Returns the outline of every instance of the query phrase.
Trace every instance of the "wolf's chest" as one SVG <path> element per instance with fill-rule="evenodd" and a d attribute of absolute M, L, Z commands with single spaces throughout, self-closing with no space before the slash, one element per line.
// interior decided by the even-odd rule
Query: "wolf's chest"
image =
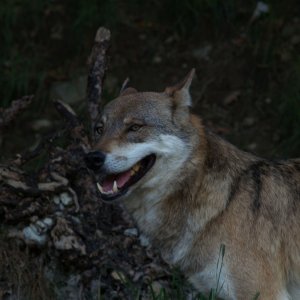
<path fill-rule="evenodd" d="M 207 264 L 204 269 L 189 276 L 189 281 L 200 291 L 205 294 L 209 294 L 212 289 L 217 293 L 218 297 L 226 299 L 230 299 L 234 300 L 237 299 L 233 283 L 227 270 L 226 265 L 223 265 L 221 270 L 217 268 L 217 264 Z"/>

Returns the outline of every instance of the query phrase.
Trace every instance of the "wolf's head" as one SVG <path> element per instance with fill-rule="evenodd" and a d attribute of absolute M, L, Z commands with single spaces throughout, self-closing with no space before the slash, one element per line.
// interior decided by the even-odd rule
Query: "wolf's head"
<path fill-rule="evenodd" d="M 95 130 L 95 143 L 92 152 L 88 153 L 86 157 L 87 166 L 97 174 L 97 185 L 103 200 L 111 200 L 127 196 L 136 190 L 154 188 L 163 185 L 168 189 L 168 185 L 176 183 L 176 176 L 180 176 L 180 170 L 190 154 L 195 135 L 195 129 L 191 122 L 190 112 L 191 100 L 189 89 L 194 73 L 194 68 L 183 81 L 173 87 L 167 87 L 163 93 L 149 92 L 138 92 L 131 88 L 123 90 L 119 97 L 107 104 L 99 115 Z"/>

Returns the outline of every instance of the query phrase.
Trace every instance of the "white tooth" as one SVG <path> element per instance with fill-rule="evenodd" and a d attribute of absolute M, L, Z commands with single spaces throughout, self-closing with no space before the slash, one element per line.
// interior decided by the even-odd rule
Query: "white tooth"
<path fill-rule="evenodd" d="M 101 185 L 99 185 L 101 184 L 97 182 L 97 187 L 99 191 L 103 194 L 105 193 Z"/>
<path fill-rule="evenodd" d="M 118 189 L 116 180 L 114 180 L 113 188 L 113 192 L 116 193 L 118 192 Z"/>
<path fill-rule="evenodd" d="M 138 163 L 131 168 L 136 172 L 140 169 L 140 163 Z"/>

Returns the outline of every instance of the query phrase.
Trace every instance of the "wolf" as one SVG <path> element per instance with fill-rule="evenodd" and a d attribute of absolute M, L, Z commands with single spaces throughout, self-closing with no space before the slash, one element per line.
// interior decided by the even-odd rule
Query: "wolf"
<path fill-rule="evenodd" d="M 110 203 L 120 200 L 132 216 L 143 234 L 159 249 L 164 260 L 170 264 L 178 266 L 200 292 L 207 294 L 219 284 L 218 296 L 224 299 L 251 300 L 259 295 L 259 299 L 268 300 L 277 300 L 300 299 L 300 159 L 281 161 L 267 160 L 241 150 L 219 137 L 204 126 L 201 118 L 190 112 L 192 104 L 190 86 L 195 72 L 194 68 L 184 80 L 173 86 L 168 87 L 162 92 L 139 92 L 132 88 L 125 88 L 117 98 L 108 103 L 99 114 L 95 130 L 95 142 L 91 151 L 86 154 L 86 164 L 95 174 L 101 200 Z M 215 274 L 222 244 L 226 248 L 219 274 Z"/>

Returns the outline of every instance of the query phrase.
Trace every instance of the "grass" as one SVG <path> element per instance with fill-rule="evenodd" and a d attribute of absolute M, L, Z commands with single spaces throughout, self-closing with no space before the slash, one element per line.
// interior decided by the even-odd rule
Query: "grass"
<path fill-rule="evenodd" d="M 20 249 L 16 243 L 10 243 L 5 236 L 0 234 L 0 277 L 2 282 L 10 284 L 7 289 L 8 294 L 13 295 L 14 299 L 35 300 L 43 299 L 46 300 L 51 300 L 55 299 L 52 287 L 51 286 L 44 276 L 44 270 L 45 256 L 41 255 L 38 259 L 35 255 L 30 253 L 29 249 Z M 5 288 L 1 292 L 5 292 Z"/>
<path fill-rule="evenodd" d="M 28 93 L 30 86 L 34 80 L 35 89 L 38 89 L 39 84 L 38 79 L 44 77 L 39 68 L 41 56 L 37 55 L 33 55 L 33 51 L 38 51 L 38 45 L 34 41 L 34 36 L 40 29 L 44 6 L 42 1 L 31 1 L 31 6 L 28 1 L 23 3 L 15 0 L 3 0 L 0 6 L 0 24 L 1 28 L 0 37 L 2 41 L 0 51 L 0 64 L 2 68 L 2 73 L 0 79 L 0 86 L 5 87 L 1 89 L 1 105 L 6 106 L 11 100 L 19 95 L 23 95 Z M 29 14 L 33 18 L 28 18 Z"/>
<path fill-rule="evenodd" d="M 0 52 L 0 63 L 2 70 L 0 78 L 0 106 L 6 106 L 13 99 L 32 92 L 33 90 L 40 96 L 44 92 L 48 80 L 68 77 L 74 61 L 85 52 L 89 46 L 85 43 L 92 39 L 95 31 L 100 23 L 112 27 L 117 18 L 117 1 L 111 0 L 100 1 L 92 0 L 88 2 L 81 0 L 59 2 L 42 0 L 2 0 L 0 6 L 1 45 Z M 82 39 L 83 35 L 87 38 Z"/>
<path fill-rule="evenodd" d="M 172 276 L 167 288 L 162 286 L 158 291 L 154 286 L 154 282 L 149 283 L 148 288 L 148 292 L 146 296 L 147 299 L 156 300 L 186 300 L 189 293 L 189 299 L 196 300 L 215 300 L 220 299 L 219 295 L 223 287 L 223 282 L 221 282 L 221 275 L 223 267 L 224 262 L 225 250 L 225 245 L 221 245 L 220 247 L 218 259 L 216 267 L 216 287 L 211 289 L 210 294 L 206 296 L 196 291 L 192 288 L 191 284 L 187 282 L 180 271 L 176 268 L 172 270 Z M 125 287 L 132 300 L 139 300 L 142 294 L 142 287 L 134 283 L 127 277 L 122 273 L 118 273 L 120 280 Z M 101 299 L 101 295 L 99 295 L 99 300 Z"/>
<path fill-rule="evenodd" d="M 169 290 L 162 288 L 157 294 L 153 289 L 150 284 L 150 295 L 152 300 L 185 300 L 187 296 L 186 292 L 187 288 L 191 292 L 191 287 L 184 279 L 178 270 L 174 269 L 172 276 L 171 286 Z M 216 284 L 215 288 L 212 288 L 208 296 L 206 296 L 200 293 L 194 292 L 191 299 L 196 300 L 221 300 L 219 296 L 223 288 L 224 282 L 221 281 L 221 276 L 224 264 L 225 250 L 225 245 L 221 244 L 219 252 L 218 259 L 216 267 Z M 258 291 L 252 300 L 258 300 L 260 295 Z M 132 298 L 137 300 L 138 298 Z"/>
<path fill-rule="evenodd" d="M 0 106 L 6 106 L 12 99 L 33 92 L 43 95 L 49 81 L 68 77 L 74 72 L 74 62 L 80 60 L 79 64 L 82 64 L 86 57 L 96 28 L 100 25 L 104 25 L 114 30 L 114 36 L 122 31 L 122 25 L 131 26 L 135 23 L 134 14 L 148 19 L 149 23 L 164 28 L 168 31 L 173 30 L 186 37 L 197 32 L 206 23 L 206 29 L 210 35 L 217 32 L 219 37 L 224 31 L 224 27 L 236 24 L 237 11 L 240 6 L 239 1 L 230 0 L 225 2 L 217 0 L 162 1 L 153 0 L 148 4 L 143 4 L 136 0 L 132 1 L 125 6 L 116 0 L 92 0 L 88 1 L 80 0 L 68 0 L 60 2 L 41 0 L 2 0 L 0 6 L 1 45 L 0 52 L 0 64 L 3 71 L 0 77 L 0 86 L 5 87 L 0 89 Z M 154 8 L 154 12 L 148 18 L 144 11 L 148 12 Z M 214 32 L 207 28 L 212 28 Z"/>

